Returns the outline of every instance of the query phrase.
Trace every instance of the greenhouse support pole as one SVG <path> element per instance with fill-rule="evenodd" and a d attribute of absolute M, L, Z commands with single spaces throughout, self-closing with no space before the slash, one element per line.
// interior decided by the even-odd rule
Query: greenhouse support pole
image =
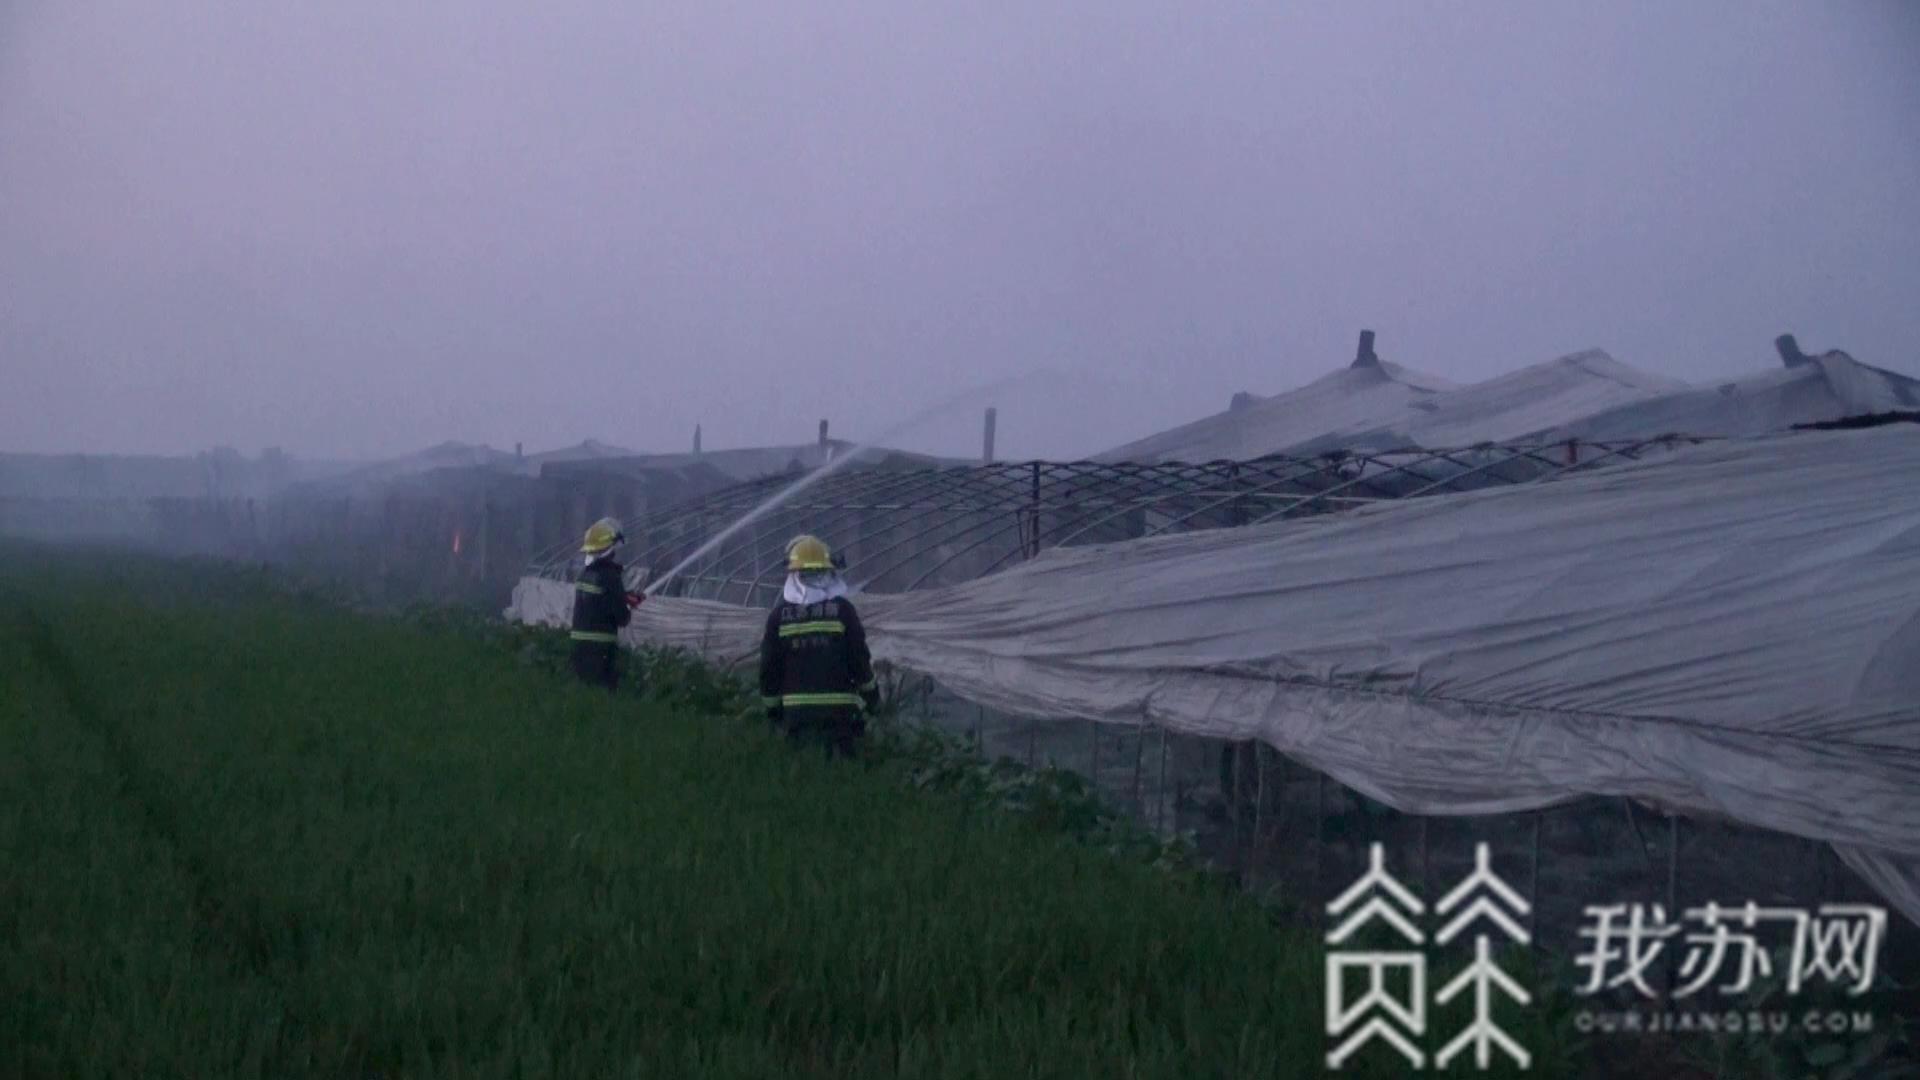
<path fill-rule="evenodd" d="M 1312 899 L 1314 917 L 1318 918 L 1324 913 L 1321 904 L 1324 895 L 1325 854 L 1327 843 L 1326 816 L 1326 774 L 1316 770 L 1316 793 L 1317 841 L 1315 845 L 1315 860 L 1313 880 L 1314 893 Z"/>
<path fill-rule="evenodd" d="M 1265 795 L 1265 774 L 1263 749 L 1262 743 L 1256 742 L 1252 744 L 1255 772 L 1254 811 L 1253 815 L 1248 862 L 1248 882 L 1250 890 L 1257 896 L 1259 891 L 1259 872 L 1262 847 Z"/>
<path fill-rule="evenodd" d="M 1547 811 L 1543 809 L 1535 812 L 1531 832 L 1531 854 L 1528 896 L 1530 922 L 1529 929 L 1535 947 L 1540 948 L 1539 920 L 1539 889 L 1543 819 Z"/>
<path fill-rule="evenodd" d="M 1096 798 L 1099 794 L 1099 740 L 1098 721 L 1088 720 L 1090 740 L 1090 756 L 1089 775 Z"/>
<path fill-rule="evenodd" d="M 1168 798 L 1167 783 L 1167 733 L 1164 726 L 1156 725 L 1159 733 L 1159 788 L 1156 800 L 1156 831 L 1164 828 L 1165 807 Z"/>
<path fill-rule="evenodd" d="M 1669 838 L 1666 894 L 1668 919 L 1677 923 L 1679 919 L 1678 900 L 1678 852 L 1680 841 L 1680 815 L 1669 814 Z M 1677 981 L 1677 969 L 1674 951 L 1669 951 L 1666 970 L 1667 993 L 1671 998 Z"/>
<path fill-rule="evenodd" d="M 1132 781 L 1132 800 L 1136 812 L 1143 812 L 1142 771 L 1146 719 L 1144 714 L 1136 724 L 1136 733 L 1135 752 Z"/>

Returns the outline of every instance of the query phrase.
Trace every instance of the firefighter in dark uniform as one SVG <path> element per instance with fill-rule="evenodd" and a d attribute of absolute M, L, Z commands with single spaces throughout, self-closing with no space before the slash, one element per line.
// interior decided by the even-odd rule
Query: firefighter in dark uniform
<path fill-rule="evenodd" d="M 573 671 L 584 682 L 611 690 L 618 688 L 619 676 L 617 633 L 630 622 L 632 608 L 640 601 L 637 595 L 626 593 L 623 570 L 613 554 L 625 539 L 618 521 L 605 517 L 588 528 L 581 550 L 587 561 L 576 582 L 571 634 Z"/>
<path fill-rule="evenodd" d="M 797 537 L 788 547 L 788 574 L 781 601 L 769 612 L 761 648 L 760 679 L 762 698 L 768 717 L 797 743 L 823 746 L 830 756 L 852 757 L 865 733 L 865 715 L 878 706 L 878 692 L 864 630 L 854 605 L 845 597 L 846 585 L 827 546 L 813 536 Z"/>

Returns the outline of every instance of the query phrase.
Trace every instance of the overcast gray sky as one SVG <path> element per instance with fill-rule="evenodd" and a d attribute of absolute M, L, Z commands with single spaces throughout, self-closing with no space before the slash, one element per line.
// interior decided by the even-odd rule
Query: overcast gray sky
<path fill-rule="evenodd" d="M 645 449 L 682 449 L 700 421 L 710 447 L 809 439 L 819 416 L 856 438 L 974 386 L 1047 369 L 1052 376 L 997 387 L 1005 455 L 1085 453 L 1222 408 L 1234 389 L 1279 392 L 1348 361 L 1359 327 L 1376 328 L 1384 357 L 1466 382 L 1588 346 L 1685 379 L 1711 379 L 1771 365 L 1775 333 L 1920 375 L 1920 5 L 1899 0 L 1551 3 L 1042 3 L 396 0 L 0 0 L 0 449 L 127 452 L 280 445 L 301 456 L 377 456 L 451 439 L 543 448 L 591 437 Z M 901 442 L 927 449 L 975 450 L 980 399 Z"/>

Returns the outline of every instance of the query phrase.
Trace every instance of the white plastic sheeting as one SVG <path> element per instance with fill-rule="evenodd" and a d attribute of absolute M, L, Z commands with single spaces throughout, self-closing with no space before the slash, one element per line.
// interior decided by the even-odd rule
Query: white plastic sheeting
<path fill-rule="evenodd" d="M 1692 389 L 1686 383 L 1625 364 L 1596 349 L 1541 363 L 1437 395 L 1404 415 L 1373 429 L 1348 428 L 1291 448 L 1294 453 L 1320 452 L 1337 448 L 1462 447 L 1488 441 L 1514 441 L 1575 418 Z"/>
<path fill-rule="evenodd" d="M 1778 368 L 1716 385 L 1670 394 L 1601 411 L 1563 425 L 1546 434 L 1553 439 L 1572 437 L 1590 440 L 1646 438 L 1674 432 L 1704 436 L 1751 436 L 1784 430 L 1795 424 L 1837 420 L 1851 416 L 1920 408 L 1920 380 L 1858 362 L 1843 352 L 1831 351 L 1801 363 Z"/>
<path fill-rule="evenodd" d="M 1144 462 L 1244 460 L 1280 452 L 1340 431 L 1377 429 L 1403 417 L 1422 415 L 1420 407 L 1454 385 L 1443 379 L 1382 360 L 1340 369 L 1297 388 L 1117 447 L 1094 458 L 1102 462 Z"/>
<path fill-rule="evenodd" d="M 1008 713 L 1162 724 L 1180 732 L 1260 740 L 1408 813 L 1470 814 L 1522 811 L 1589 794 L 1625 796 L 1829 842 L 1909 917 L 1920 922 L 1920 482 L 1920 427 L 1898 426 L 1713 444 L 1556 482 L 1369 506 L 1346 515 L 1047 552 L 1020 567 L 951 589 L 859 599 L 876 658 L 932 676 L 959 694 Z M 654 597 L 639 609 L 629 638 L 692 647 L 723 660 L 752 655 L 763 614 L 729 605 Z M 526 579 L 509 614 L 532 621 L 564 622 L 571 597 L 567 584 Z"/>
<path fill-rule="evenodd" d="M 1598 350 L 1587 350 L 1462 387 L 1388 362 L 1357 364 L 1296 389 L 1127 444 L 1101 455 L 1098 460 L 1152 462 L 1245 459 L 1276 453 L 1313 454 L 1332 450 L 1463 447 L 1490 441 L 1511 441 L 1600 412 L 1690 390 L 1683 382 L 1632 367 Z M 1645 433 L 1649 437 L 1683 429 L 1666 428 Z"/>

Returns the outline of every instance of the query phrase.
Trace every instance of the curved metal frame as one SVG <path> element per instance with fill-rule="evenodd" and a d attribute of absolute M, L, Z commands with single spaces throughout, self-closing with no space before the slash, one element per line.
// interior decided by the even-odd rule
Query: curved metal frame
<path fill-rule="evenodd" d="M 1550 481 L 1659 447 L 1710 440 L 1670 434 L 1656 439 L 1587 443 L 1516 443 L 1433 450 L 1414 448 L 1196 463 L 1025 462 L 909 469 L 891 465 L 846 468 L 751 522 L 684 571 L 668 588 L 676 593 L 728 600 L 737 588 L 743 605 L 777 586 L 785 568 L 768 537 L 810 531 L 837 549 L 861 546 L 862 587 L 914 572 L 930 541 L 945 549 L 898 590 L 914 591 L 964 565 L 965 558 L 998 541 L 1018 541 L 969 576 L 983 576 L 1043 549 L 1097 538 L 1102 528 L 1137 514 L 1157 512 L 1168 516 L 1139 531 L 1141 538 L 1199 529 L 1261 524 L 1303 512 L 1337 512 L 1353 505 L 1489 487 Z M 808 474 L 785 473 L 747 481 L 669 507 L 636 533 L 645 545 L 631 563 L 657 574 L 661 561 L 681 561 L 712 536 Z M 570 541 L 543 548 L 528 566 L 538 576 L 565 577 L 576 553 Z M 1592 457 L 1562 461 L 1554 451 L 1587 449 Z"/>

